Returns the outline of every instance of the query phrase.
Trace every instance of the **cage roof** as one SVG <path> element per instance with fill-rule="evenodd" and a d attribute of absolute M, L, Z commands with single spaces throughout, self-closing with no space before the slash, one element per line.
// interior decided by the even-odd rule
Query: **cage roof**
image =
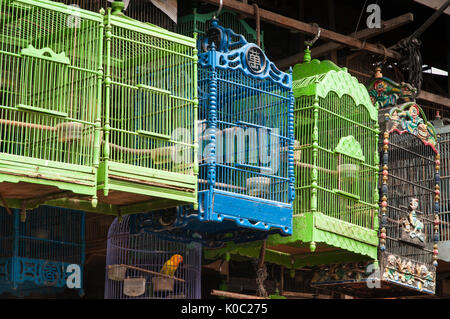
<path fill-rule="evenodd" d="M 320 61 L 316 59 L 310 60 L 306 58 L 306 62 L 295 65 L 293 71 L 293 87 L 294 97 L 317 95 L 318 97 L 325 98 L 330 91 L 334 92 L 340 97 L 347 95 L 351 97 L 357 105 L 361 105 L 365 107 L 369 113 L 372 120 L 378 121 L 378 110 L 372 103 L 366 87 L 348 72 L 346 68 L 340 68 L 332 62 L 328 60 Z"/>

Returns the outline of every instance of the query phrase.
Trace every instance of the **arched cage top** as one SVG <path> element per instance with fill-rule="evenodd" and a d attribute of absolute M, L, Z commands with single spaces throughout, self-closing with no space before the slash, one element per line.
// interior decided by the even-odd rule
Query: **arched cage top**
<path fill-rule="evenodd" d="M 116 218 L 110 227 L 108 234 L 105 285 L 105 299 L 199 299 L 201 294 L 200 288 L 201 268 L 201 245 L 197 243 L 189 244 L 165 240 L 147 232 L 134 233 L 130 232 L 130 217 L 126 216 L 120 221 Z"/>
<path fill-rule="evenodd" d="M 414 102 L 408 102 L 401 105 L 395 106 L 384 112 L 385 121 L 379 124 L 382 130 L 389 133 L 396 132 L 400 134 L 409 133 L 419 138 L 420 141 L 427 146 L 430 146 L 433 151 L 437 154 L 439 153 L 438 149 L 437 136 L 435 128 L 427 119 L 421 107 Z M 406 142 L 404 146 L 407 146 Z"/>

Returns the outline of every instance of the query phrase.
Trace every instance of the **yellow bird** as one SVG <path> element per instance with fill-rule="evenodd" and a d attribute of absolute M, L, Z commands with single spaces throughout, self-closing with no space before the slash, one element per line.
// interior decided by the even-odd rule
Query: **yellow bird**
<path fill-rule="evenodd" d="M 161 275 L 162 274 L 173 276 L 179 265 L 183 260 L 183 258 L 181 255 L 177 254 L 174 254 L 170 259 L 166 261 L 160 271 Z"/>

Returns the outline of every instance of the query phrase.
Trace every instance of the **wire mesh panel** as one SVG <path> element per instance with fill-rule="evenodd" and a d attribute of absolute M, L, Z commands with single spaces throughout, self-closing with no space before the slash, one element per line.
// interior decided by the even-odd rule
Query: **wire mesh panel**
<path fill-rule="evenodd" d="M 0 293 L 8 293 L 20 296 L 24 296 L 33 293 L 42 294 L 63 292 L 65 288 L 76 288 L 82 294 L 82 283 L 85 247 L 84 234 L 84 213 L 82 212 L 45 206 L 39 208 L 29 212 L 24 220 L 25 215 L 17 209 L 10 211 L 4 208 L 0 208 Z"/>
<path fill-rule="evenodd" d="M 204 36 L 207 32 L 209 28 L 210 22 L 216 14 L 216 12 L 204 13 L 199 13 L 197 8 L 193 8 L 193 13 L 180 18 L 177 25 L 177 32 L 191 37 L 195 32 L 200 36 Z M 256 30 L 249 26 L 245 20 L 238 17 L 238 16 L 235 12 L 227 10 L 221 10 L 217 17 L 221 22 L 221 24 L 224 28 L 231 29 L 236 33 L 244 36 L 247 41 L 253 43 L 257 43 L 257 35 Z M 260 38 L 260 46 L 263 51 L 264 49 L 264 35 L 261 31 Z"/>
<path fill-rule="evenodd" d="M 100 124 L 100 91 L 101 79 L 99 73 L 102 61 L 101 49 L 102 35 L 102 15 L 79 10 L 74 20 L 74 12 L 67 6 L 47 1 L 1 1 L 0 6 L 0 58 L 1 80 L 0 109 L 1 159 L 0 188 L 3 195 L 8 198 L 25 198 L 53 192 L 56 187 L 69 190 L 79 194 L 95 195 L 96 171 L 95 167 L 98 163 L 99 132 L 95 125 L 96 121 Z M 36 186 L 31 195 L 26 187 L 19 191 L 4 182 L 22 182 L 46 185 L 46 187 Z"/>
<path fill-rule="evenodd" d="M 168 203 L 196 203 L 196 175 L 197 171 L 195 122 L 197 117 L 196 108 L 197 103 L 196 64 L 195 40 L 140 22 L 109 12 L 106 19 L 106 40 L 105 89 L 103 118 L 104 128 L 103 158 L 100 165 L 99 188 L 103 194 L 101 200 L 113 204 L 130 204 L 159 199 L 168 199 Z"/>
<path fill-rule="evenodd" d="M 128 215 L 121 221 L 115 219 L 109 230 L 108 236 L 105 287 L 105 299 L 199 299 L 201 295 L 201 245 L 196 243 L 186 244 L 164 240 L 152 234 L 139 231 L 131 221 Z"/>
<path fill-rule="evenodd" d="M 376 132 L 375 127 L 376 123 L 367 109 L 356 104 L 351 96 L 345 95 L 341 97 L 336 93 L 331 91 L 326 97 L 318 99 L 319 109 L 316 125 L 311 125 L 314 120 L 314 98 L 310 96 L 300 97 L 296 100 L 296 114 L 298 118 L 296 136 L 298 136 L 297 161 L 297 185 L 298 189 L 295 214 L 302 214 L 316 208 L 322 214 L 369 229 L 374 229 L 375 223 L 376 201 L 375 197 L 376 181 L 375 158 L 373 154 Z M 316 152 L 311 139 L 314 129 L 318 130 L 318 141 L 319 147 Z M 315 179 L 317 183 L 317 190 L 310 186 Z M 316 166 L 316 176 L 311 176 L 311 170 Z M 312 201 L 314 192 L 317 192 L 317 200 Z"/>
<path fill-rule="evenodd" d="M 151 0 L 133 0 L 128 2 L 128 5 L 123 12 L 129 17 L 144 22 L 151 23 L 170 31 L 175 31 L 176 23 L 168 16 L 151 2 Z M 60 2 L 69 5 L 94 12 L 98 12 L 102 9 L 107 9 L 112 1 L 104 0 L 56 0 L 56 2 Z"/>

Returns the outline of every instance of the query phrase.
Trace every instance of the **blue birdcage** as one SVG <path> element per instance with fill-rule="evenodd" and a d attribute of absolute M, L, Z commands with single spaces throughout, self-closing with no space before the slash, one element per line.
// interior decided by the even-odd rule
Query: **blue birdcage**
<path fill-rule="evenodd" d="M 199 52 L 198 89 L 199 95 L 199 121 L 197 125 L 199 148 L 198 211 L 192 206 L 180 206 L 147 214 L 135 215 L 131 218 L 138 229 L 144 229 L 180 239 L 201 241 L 208 246 L 215 246 L 227 241 L 244 242 L 262 239 L 270 233 L 292 235 L 292 204 L 294 197 L 293 140 L 293 110 L 292 75 L 278 70 L 257 45 L 247 42 L 243 36 L 220 26 L 217 19 L 213 19 L 207 33 L 198 40 L 197 47 Z"/>
<path fill-rule="evenodd" d="M 79 294 L 83 294 L 82 283 L 85 248 L 84 235 L 84 212 L 45 206 L 41 207 L 27 213 L 17 209 L 8 209 L 1 207 L 0 212 L 0 294 L 7 293 L 21 297 L 31 295 L 56 294 L 64 292 L 65 288 L 77 289 Z"/>

